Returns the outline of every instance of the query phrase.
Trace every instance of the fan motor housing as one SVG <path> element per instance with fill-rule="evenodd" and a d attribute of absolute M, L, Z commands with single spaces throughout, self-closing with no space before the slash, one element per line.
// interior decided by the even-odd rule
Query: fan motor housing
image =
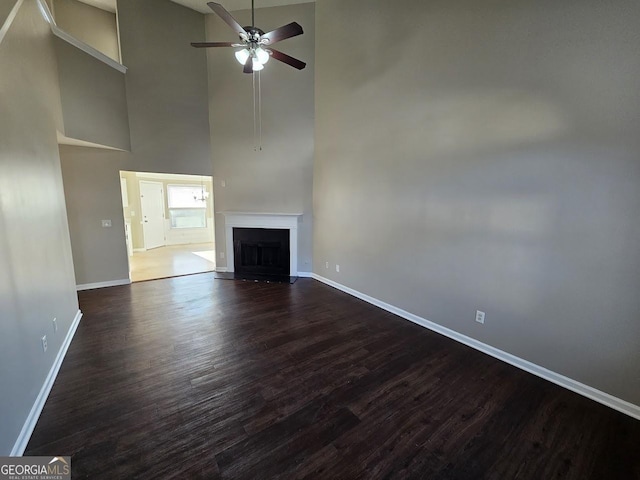
<path fill-rule="evenodd" d="M 259 41 L 261 36 L 264 35 L 265 32 L 258 28 L 253 26 L 245 26 L 244 28 L 247 33 L 248 36 L 250 41 L 255 41 L 255 42 Z"/>

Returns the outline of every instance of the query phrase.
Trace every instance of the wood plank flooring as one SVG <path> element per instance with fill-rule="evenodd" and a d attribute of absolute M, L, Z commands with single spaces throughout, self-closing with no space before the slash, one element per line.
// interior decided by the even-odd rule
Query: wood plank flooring
<path fill-rule="evenodd" d="M 532 479 L 640 479 L 640 422 L 413 324 L 311 279 L 299 279 L 294 285 L 215 280 L 211 273 L 80 292 L 83 317 L 25 455 L 72 455 L 72 478 L 227 479 Z"/>

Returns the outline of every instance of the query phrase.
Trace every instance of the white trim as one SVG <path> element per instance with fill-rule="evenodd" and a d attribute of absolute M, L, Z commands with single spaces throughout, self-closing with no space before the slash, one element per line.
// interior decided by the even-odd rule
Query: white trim
<path fill-rule="evenodd" d="M 24 0 L 17 0 L 17 1 L 7 17 L 4 23 L 0 29 L 0 42 L 1 44 L 13 22 Z"/>
<path fill-rule="evenodd" d="M 311 272 L 298 272 L 297 276 L 301 278 L 313 278 L 313 273 Z"/>
<path fill-rule="evenodd" d="M 118 44 L 118 53 L 120 62 L 122 62 L 122 58 L 121 40 L 121 36 L 119 22 L 119 16 L 117 8 L 117 1 L 116 1 L 114 14 L 115 12 L 116 26 L 116 32 Z"/>
<path fill-rule="evenodd" d="M 124 74 L 127 72 L 127 67 L 114 60 L 106 55 L 87 44 L 69 34 L 54 24 L 51 24 L 51 29 L 54 35 L 81 50 L 100 61 L 117 70 Z"/>
<path fill-rule="evenodd" d="M 100 144 L 95 143 L 87 141 L 81 140 L 66 136 L 59 131 L 57 131 L 57 140 L 58 144 L 63 145 L 80 146 L 84 147 L 104 149 L 108 150 L 124 152 L 125 150 L 118 148 Z"/>
<path fill-rule="evenodd" d="M 228 267 L 216 267 L 215 271 L 221 273 L 226 273 L 228 271 L 227 268 Z"/>
<path fill-rule="evenodd" d="M 131 279 L 122 279 L 120 280 L 108 281 L 84 284 L 80 284 L 76 286 L 77 291 L 81 291 L 93 289 L 109 287 L 116 286 L 127 285 L 131 284 Z"/>
<path fill-rule="evenodd" d="M 32 434 L 50 392 L 55 381 L 70 344 L 73 338 L 82 317 L 82 312 L 78 310 L 62 345 L 35 401 L 25 422 L 10 454 L 12 456 L 22 456 Z"/>
<path fill-rule="evenodd" d="M 225 216 L 235 217 L 233 216 L 242 217 L 252 216 L 265 217 L 275 217 L 273 216 L 282 217 L 301 217 L 304 213 L 293 213 L 271 212 L 252 212 L 230 211 L 219 211 L 215 213 L 219 213 Z"/>
<path fill-rule="evenodd" d="M 47 3 L 43 0 L 37 0 L 40 10 L 44 18 L 49 24 L 54 25 L 56 24 L 55 20 L 51 12 Z"/>
<path fill-rule="evenodd" d="M 217 212 L 224 215 L 225 219 L 225 243 L 227 263 L 227 272 L 234 272 L 233 228 L 256 228 L 285 229 L 289 230 L 290 272 L 290 276 L 298 276 L 297 268 L 298 246 L 298 233 L 297 229 L 299 220 L 302 215 L 301 213 L 267 213 L 245 212 L 234 212 L 226 211 L 224 212 Z"/>
<path fill-rule="evenodd" d="M 133 250 L 134 254 L 136 252 L 143 252 L 147 251 L 146 248 L 134 248 Z"/>
<path fill-rule="evenodd" d="M 480 351 L 514 366 L 602 404 L 632 417 L 640 420 L 640 406 L 631 403 L 577 381 L 479 341 L 387 303 L 348 287 L 314 273 L 312 273 L 312 278 L 367 302 L 419 325 Z"/>

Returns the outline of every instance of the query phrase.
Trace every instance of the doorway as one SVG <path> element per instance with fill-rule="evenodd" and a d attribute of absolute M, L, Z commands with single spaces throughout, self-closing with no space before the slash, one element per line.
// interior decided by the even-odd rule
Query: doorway
<path fill-rule="evenodd" d="M 213 185 L 211 176 L 203 176 L 121 171 L 122 202 L 125 221 L 125 232 L 129 255 L 130 279 L 134 282 L 206 272 L 215 270 L 215 250 L 213 197 L 212 193 Z"/>

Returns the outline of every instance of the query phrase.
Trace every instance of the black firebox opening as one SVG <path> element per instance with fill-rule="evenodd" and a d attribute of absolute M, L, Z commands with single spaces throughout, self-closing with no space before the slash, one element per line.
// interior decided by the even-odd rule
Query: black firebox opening
<path fill-rule="evenodd" d="M 239 274 L 278 275 L 289 276 L 290 272 L 289 230 L 285 229 L 241 228 L 233 228 L 234 260 L 234 271 Z"/>

